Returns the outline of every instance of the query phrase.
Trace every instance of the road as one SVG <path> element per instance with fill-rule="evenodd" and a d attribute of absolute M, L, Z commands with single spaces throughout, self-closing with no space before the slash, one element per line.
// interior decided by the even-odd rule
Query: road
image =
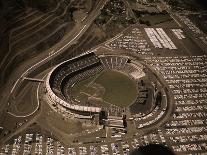
<path fill-rule="evenodd" d="M 55 49 L 51 49 L 50 51 L 51 51 L 49 55 L 46 55 L 46 57 L 34 65 L 32 66 L 24 72 L 16 82 L 12 88 L 10 92 L 10 94 L 13 93 L 13 92 L 15 88 L 24 76 L 28 75 L 28 74 L 31 70 L 36 69 L 43 64 L 44 64 L 52 59 L 53 59 L 57 56 L 61 54 L 66 50 L 72 45 L 77 42 L 80 38 L 86 31 L 90 26 L 95 19 L 99 14 L 100 9 L 102 9 L 105 4 L 107 1 L 108 0 L 103 0 L 99 2 L 97 6 L 83 22 L 78 26 L 78 25 L 74 28 L 72 34 L 71 32 L 71 37 L 70 41 L 66 40 L 62 43 L 64 45 L 59 48 Z"/>
<path fill-rule="evenodd" d="M 183 26 L 179 21 L 175 15 L 174 14 L 166 3 L 162 0 L 159 1 L 164 5 L 166 10 L 171 17 L 172 19 L 173 17 L 173 19 L 178 25 L 178 26 L 182 28 Z"/>
<path fill-rule="evenodd" d="M 108 0 L 101 0 L 94 9 L 88 16 L 88 17 L 76 26 L 74 28 L 68 35 L 67 39 L 63 40 L 56 45 L 40 55 L 39 57 L 35 59 L 35 63 L 27 69 L 24 69 L 27 67 L 17 68 L 13 74 L 14 76 L 10 76 L 13 77 L 18 77 L 15 81 L 15 79 L 7 80 L 9 81 L 7 87 L 4 92 L 0 101 L 2 107 L 1 112 L 8 104 L 9 97 L 13 95 L 18 96 L 20 90 L 17 88 L 21 86 L 21 85 L 24 80 L 24 77 L 26 77 L 30 75 L 33 71 L 38 70 L 38 68 L 55 58 L 61 54 L 62 54 L 72 45 L 78 42 L 78 41 L 81 37 L 87 30 L 96 18 L 100 13 L 100 11 L 104 6 Z M 22 131 L 28 127 L 35 119 L 38 116 L 33 116 L 34 118 L 30 121 L 25 124 L 17 130 L 8 136 L 9 137 L 10 137 Z M 4 114 L 2 111 L 0 118 L 1 118 L 0 123 L 6 117 L 2 114 Z M 11 113 L 9 114 L 17 118 L 21 117 L 25 117 L 24 115 L 20 116 L 15 115 Z M 36 107 L 33 113 L 32 111 L 32 116 L 37 111 Z M 37 101 L 37 96 L 33 94 L 36 99 Z M 10 82 L 14 80 L 15 82 L 16 83 Z M 5 121 L 9 122 L 9 119 Z M 9 138 L 5 138 L 6 141 Z M 31 114 L 27 115 L 30 116 Z"/>
<path fill-rule="evenodd" d="M 138 21 L 136 16 L 131 8 L 131 6 L 127 0 L 123 0 L 123 1 L 128 9 L 128 14 L 132 16 L 133 16 L 133 18 L 137 21 Z"/>
<path fill-rule="evenodd" d="M 27 103 L 30 104 L 31 104 L 31 102 L 38 102 L 34 104 L 36 104 L 36 107 L 34 107 L 34 111 L 31 112 L 31 113 L 23 115 L 19 115 L 15 114 L 9 112 L 8 114 L 16 118 L 17 120 L 17 122 L 16 123 L 12 122 L 13 124 L 13 129 L 16 128 L 16 124 L 20 123 L 18 122 L 18 118 L 21 118 L 22 121 L 22 117 L 23 118 L 28 121 L 24 123 L 21 127 L 18 128 L 13 132 L 7 136 L 1 139 L 0 143 L 4 143 L 17 134 L 23 131 L 29 126 L 35 122 L 38 118 L 40 114 L 40 107 L 39 94 L 38 96 L 39 91 L 39 87 L 41 83 L 37 84 L 34 85 L 32 89 L 28 90 L 27 90 L 29 94 L 30 92 L 31 98 L 31 100 L 29 101 L 30 100 L 26 101 L 22 101 Z M 9 121 L 10 120 L 5 120 L 2 125 L 5 126 L 6 126 Z M 32 90 L 35 90 L 35 89 L 37 90 L 32 92 Z"/>
<path fill-rule="evenodd" d="M 12 48 L 12 43 L 11 41 L 13 37 L 12 37 L 15 32 L 24 27 L 24 26 L 29 24 L 40 19 L 44 17 L 47 17 L 49 13 L 55 12 L 59 7 L 60 6 L 60 2 L 61 3 L 64 1 L 60 1 L 57 5 L 56 8 L 47 14 L 39 16 L 40 17 L 35 18 L 29 22 L 27 22 L 22 25 L 15 28 L 10 31 L 9 36 L 9 47 L 8 51 L 1 62 L 0 63 L 0 68 L 6 67 L 5 66 L 9 63 L 6 61 L 10 60 L 11 56 L 12 58 L 12 53 L 11 53 L 12 51 L 11 46 Z M 45 20 L 41 20 L 40 23 L 44 21 Z M 52 16 L 54 15 L 49 15 Z"/>
<path fill-rule="evenodd" d="M 21 79 L 25 76 L 27 76 L 32 70 L 36 69 L 47 62 L 53 59 L 59 55 L 65 52 L 69 47 L 77 42 L 90 26 L 93 22 L 95 18 L 99 15 L 100 11 L 103 7 L 107 1 L 108 0 L 101 0 L 97 5 L 95 8 L 89 15 L 86 19 L 74 27 L 74 29 L 68 34 L 67 35 L 65 41 L 64 39 L 59 43 L 45 52 L 43 53 L 35 59 L 35 61 L 32 66 L 27 69 L 23 69 L 28 67 L 25 66 L 19 69 L 18 67 L 14 72 L 11 77 L 19 77 L 18 79 L 14 79 L 15 83 L 14 83 L 10 81 L 7 83 L 10 84 L 10 95 L 14 92 L 18 83 L 21 83 Z M 6 100 L 4 96 L 4 101 L 8 101 L 8 97 Z"/>

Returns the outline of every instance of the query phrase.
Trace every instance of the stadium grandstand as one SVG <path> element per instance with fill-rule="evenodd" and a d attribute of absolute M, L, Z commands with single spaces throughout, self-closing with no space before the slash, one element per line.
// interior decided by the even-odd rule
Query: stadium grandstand
<path fill-rule="evenodd" d="M 48 75 L 46 81 L 46 86 L 47 98 L 51 107 L 57 111 L 69 117 L 85 119 L 92 119 L 96 113 L 100 115 L 103 111 L 105 115 L 104 119 L 110 118 L 115 118 L 118 120 L 122 121 L 123 116 L 126 116 L 126 111 L 130 112 L 130 119 L 136 120 L 138 128 L 144 126 L 141 124 L 148 123 L 149 124 L 150 120 L 157 120 L 155 121 L 151 121 L 151 125 L 163 116 L 167 107 L 167 103 L 166 92 L 154 72 L 150 70 L 147 66 L 141 63 L 133 61 L 128 57 L 124 56 L 110 55 L 97 55 L 92 52 L 88 53 L 85 53 L 74 58 L 66 61 L 56 66 Z M 110 121 L 110 125 L 113 125 L 113 121 Z"/>

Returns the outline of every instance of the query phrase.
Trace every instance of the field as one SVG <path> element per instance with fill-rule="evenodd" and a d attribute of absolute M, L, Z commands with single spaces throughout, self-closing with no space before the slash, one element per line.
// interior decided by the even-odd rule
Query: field
<path fill-rule="evenodd" d="M 112 104 L 121 107 L 127 107 L 136 99 L 137 95 L 137 93 L 136 82 L 130 78 L 125 74 L 124 73 L 112 70 L 106 70 L 97 75 L 82 81 L 74 85 L 71 92 L 76 101 L 83 103 L 83 104 L 86 103 L 90 104 L 91 102 L 96 103 L 107 106 L 107 105 Z"/>
<path fill-rule="evenodd" d="M 141 18 L 140 19 L 141 22 L 145 23 L 149 26 L 151 26 L 162 23 L 169 21 L 173 20 L 172 19 L 168 14 L 158 14 L 156 15 L 148 15 Z"/>

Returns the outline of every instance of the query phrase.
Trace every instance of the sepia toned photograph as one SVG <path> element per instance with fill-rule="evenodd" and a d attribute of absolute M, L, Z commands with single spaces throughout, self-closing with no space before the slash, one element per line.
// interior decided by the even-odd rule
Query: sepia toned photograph
<path fill-rule="evenodd" d="M 207 155 L 207 0 L 0 0 L 0 155 Z"/>

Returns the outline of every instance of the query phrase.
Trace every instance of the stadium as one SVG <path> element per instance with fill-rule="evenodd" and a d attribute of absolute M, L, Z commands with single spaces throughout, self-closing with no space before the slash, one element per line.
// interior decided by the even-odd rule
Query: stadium
<path fill-rule="evenodd" d="M 52 70 L 48 75 L 45 82 L 48 102 L 51 107 L 56 111 L 70 118 L 86 119 L 91 120 L 98 116 L 99 124 L 102 124 L 110 126 L 126 127 L 126 122 L 124 125 L 124 119 L 133 119 L 137 123 L 137 127 L 140 128 L 154 124 L 165 116 L 170 102 L 168 97 L 169 95 L 156 72 L 144 63 L 128 56 L 108 55 L 98 55 L 92 52 L 88 53 L 85 53 L 74 58 L 63 62 L 52 69 Z"/>

